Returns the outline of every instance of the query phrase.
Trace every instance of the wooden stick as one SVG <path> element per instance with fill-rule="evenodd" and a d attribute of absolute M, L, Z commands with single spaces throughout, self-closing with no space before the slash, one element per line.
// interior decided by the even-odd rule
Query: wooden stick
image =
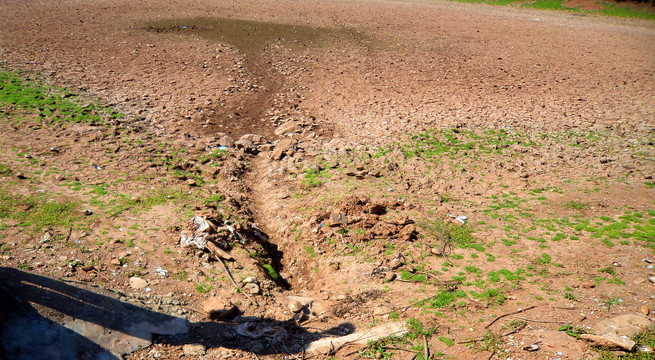
<path fill-rule="evenodd" d="M 533 322 L 544 323 L 548 323 L 565 324 L 571 324 L 571 322 L 569 321 L 545 321 L 530 319 L 518 317 L 513 317 L 520 320 L 521 320 Z"/>
<path fill-rule="evenodd" d="M 423 337 L 424 343 L 425 359 L 428 360 L 430 359 L 430 352 L 427 340 L 427 337 L 424 335 Z"/>
<path fill-rule="evenodd" d="M 485 329 L 487 329 L 497 321 L 505 317 L 516 314 L 535 308 L 537 306 L 531 306 L 529 307 L 524 309 L 520 309 L 516 311 L 501 315 L 496 318 L 487 325 L 486 324 Z"/>
<path fill-rule="evenodd" d="M 243 293 L 242 289 L 237 283 L 234 279 L 226 264 L 224 262 L 219 256 L 218 259 L 222 266 L 224 270 L 228 275 L 228 276 L 232 282 L 239 290 L 239 291 Z M 252 304 L 258 306 L 256 307 L 260 307 L 256 300 L 244 293 L 246 297 Z"/>

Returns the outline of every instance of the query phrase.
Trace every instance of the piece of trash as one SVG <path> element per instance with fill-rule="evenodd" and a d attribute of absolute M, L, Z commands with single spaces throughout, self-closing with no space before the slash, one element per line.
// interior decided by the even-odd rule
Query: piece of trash
<path fill-rule="evenodd" d="M 97 170 L 101 170 L 101 167 L 98 165 L 94 163 L 94 164 L 91 165 Z"/>
<path fill-rule="evenodd" d="M 555 355 L 557 356 L 561 356 L 564 354 L 561 352 L 556 352 Z"/>
<path fill-rule="evenodd" d="M 650 270 L 653 269 L 654 266 L 651 264 L 649 264 L 646 268 Z"/>
<path fill-rule="evenodd" d="M 456 216 L 452 214 L 448 213 L 447 215 L 461 223 L 461 224 L 465 224 L 468 219 L 469 218 L 465 215 L 460 215 Z"/>
<path fill-rule="evenodd" d="M 183 28 L 184 29 L 188 29 L 188 26 L 184 25 Z"/>
<path fill-rule="evenodd" d="M 642 261 L 644 261 L 651 264 L 653 263 L 653 261 L 649 259 L 645 259 Z"/>
<path fill-rule="evenodd" d="M 655 284 L 655 277 L 651 276 L 653 275 L 648 275 L 647 278 L 650 282 Z"/>
<path fill-rule="evenodd" d="M 161 276 L 165 278 L 167 278 L 169 275 L 168 271 L 164 269 L 161 267 L 156 267 L 155 271 Z"/>
<path fill-rule="evenodd" d="M 59 150 L 53 147 L 50 147 L 49 149 L 50 151 L 55 153 L 59 153 Z"/>
<path fill-rule="evenodd" d="M 91 210 L 87 209 L 85 209 L 84 212 L 84 214 L 88 216 L 93 214 L 93 212 Z"/>
<path fill-rule="evenodd" d="M 648 345 L 637 345 L 637 350 L 638 352 L 653 353 L 654 351 L 653 347 L 652 347 Z"/>
<path fill-rule="evenodd" d="M 151 292 L 152 289 L 148 287 L 146 288 L 145 289 L 146 292 Z"/>
<path fill-rule="evenodd" d="M 225 151 L 229 148 L 226 146 L 220 146 L 217 148 L 221 151 Z"/>
<path fill-rule="evenodd" d="M 537 351 L 539 350 L 539 346 L 536 344 L 532 344 L 523 348 L 523 350 L 531 352 Z"/>

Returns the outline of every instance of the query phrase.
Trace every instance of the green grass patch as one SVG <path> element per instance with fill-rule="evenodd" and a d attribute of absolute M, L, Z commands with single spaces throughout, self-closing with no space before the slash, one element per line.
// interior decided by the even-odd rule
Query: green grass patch
<path fill-rule="evenodd" d="M 16 221 L 19 227 L 30 227 L 37 231 L 48 228 L 62 228 L 76 225 L 80 223 L 84 218 L 77 202 L 67 201 L 56 201 L 47 199 L 41 195 L 31 195 L 27 197 L 10 193 L 4 189 L 0 189 L 0 220 L 11 219 Z"/>
<path fill-rule="evenodd" d="M 24 110 L 36 113 L 39 118 L 57 123 L 61 122 L 74 123 L 93 123 L 102 124 L 109 118 L 118 118 L 124 116 L 108 109 L 94 104 L 82 105 L 73 94 L 67 91 L 44 85 L 37 81 L 25 79 L 14 73 L 0 70 L 0 104 L 19 110 Z"/>

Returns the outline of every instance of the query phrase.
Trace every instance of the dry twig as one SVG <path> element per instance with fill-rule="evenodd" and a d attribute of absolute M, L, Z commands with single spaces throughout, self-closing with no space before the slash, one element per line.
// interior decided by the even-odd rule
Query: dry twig
<path fill-rule="evenodd" d="M 485 329 L 487 329 L 497 321 L 505 317 L 516 314 L 535 308 L 537 306 L 531 306 L 529 307 L 524 309 L 520 309 L 516 311 L 509 313 L 501 315 L 496 318 L 487 325 L 486 324 Z"/>

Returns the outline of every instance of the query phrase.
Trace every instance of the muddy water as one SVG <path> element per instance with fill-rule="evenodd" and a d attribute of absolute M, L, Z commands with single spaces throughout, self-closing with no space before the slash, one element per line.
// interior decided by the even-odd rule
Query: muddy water
<path fill-rule="evenodd" d="M 265 119 L 267 111 L 273 108 L 276 94 L 286 91 L 285 77 L 273 68 L 264 54 L 271 45 L 280 45 L 290 49 L 299 51 L 317 47 L 349 45 L 371 47 L 373 42 L 369 36 L 361 32 L 346 28 L 330 28 L 219 18 L 202 18 L 200 19 L 175 19 L 159 21 L 147 24 L 146 30 L 161 33 L 176 33 L 194 35 L 230 45 L 238 50 L 244 56 L 244 65 L 250 79 L 254 86 L 250 89 L 235 96 L 227 96 L 221 100 L 222 104 L 214 109 L 215 116 L 210 121 L 213 125 L 208 129 L 211 131 L 226 131 L 235 138 L 247 133 L 256 133 L 273 138 L 273 127 L 271 122 Z"/>

